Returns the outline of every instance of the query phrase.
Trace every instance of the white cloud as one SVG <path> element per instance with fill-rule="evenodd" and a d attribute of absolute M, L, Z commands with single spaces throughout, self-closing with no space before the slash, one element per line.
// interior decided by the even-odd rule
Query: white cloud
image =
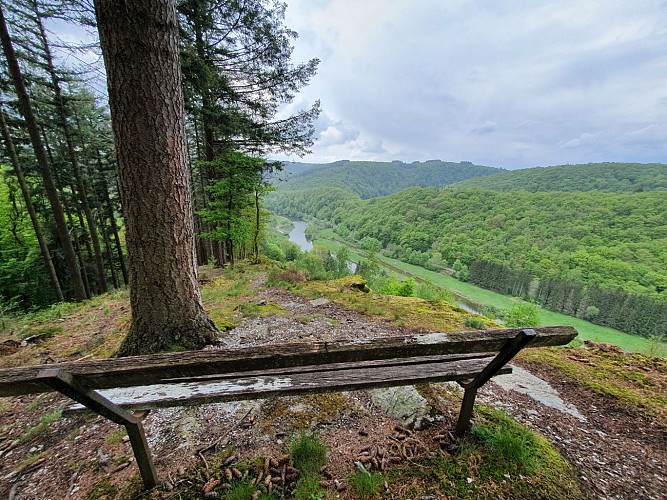
<path fill-rule="evenodd" d="M 324 147 L 328 146 L 345 144 L 356 140 L 359 136 L 359 131 L 351 127 L 346 127 L 342 122 L 338 122 L 332 124 L 329 126 L 319 134 L 318 145 Z"/>
<path fill-rule="evenodd" d="M 466 160 L 512 168 L 582 161 L 663 161 L 667 109 L 667 18 L 660 0 L 629 2 L 622 0 L 565 0 L 558 2 L 482 2 L 470 0 L 420 0 L 412 2 L 333 0 L 325 1 L 291 0 L 287 12 L 287 25 L 301 33 L 295 52 L 298 61 L 317 56 L 323 59 L 318 74 L 302 95 L 307 103 L 321 97 L 323 109 L 334 123 L 319 131 L 321 138 L 305 161 L 360 158 L 420 160 L 434 158 L 457 161 Z"/>
<path fill-rule="evenodd" d="M 594 142 L 598 138 L 599 134 L 586 133 L 582 133 L 579 137 L 566 141 L 561 144 L 561 147 L 566 148 L 574 148 L 583 146 L 588 145 Z"/>

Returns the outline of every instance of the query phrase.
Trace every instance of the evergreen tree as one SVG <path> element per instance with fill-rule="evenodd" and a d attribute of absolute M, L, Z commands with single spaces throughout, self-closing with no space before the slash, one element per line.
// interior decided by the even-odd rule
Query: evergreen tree
<path fill-rule="evenodd" d="M 188 167 L 182 87 L 178 48 L 178 25 L 174 1 L 168 0 L 136 0 L 132 2 L 120 2 L 113 0 L 97 0 L 96 5 L 97 21 L 107 72 L 110 107 L 118 160 L 118 169 L 126 227 L 132 316 L 130 331 L 118 354 L 130 355 L 154 352 L 174 347 L 200 348 L 214 340 L 219 331 L 204 311 L 198 284 Z"/>

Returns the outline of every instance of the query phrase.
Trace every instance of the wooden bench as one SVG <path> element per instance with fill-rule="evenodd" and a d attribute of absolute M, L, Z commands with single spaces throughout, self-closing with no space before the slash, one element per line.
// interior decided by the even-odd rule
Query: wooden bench
<path fill-rule="evenodd" d="M 154 487 L 158 481 L 141 421 L 149 409 L 313 393 L 334 392 L 448 381 L 458 381 L 465 390 L 455 433 L 460 436 L 468 429 L 477 390 L 494 375 L 512 372 L 506 363 L 525 346 L 552 346 L 568 344 L 578 333 L 571 327 L 542 327 L 533 329 L 514 329 L 411 335 L 381 338 L 308 343 L 295 343 L 233 349 L 196 351 L 22 367 L 0 370 L 0 396 L 13 396 L 58 391 L 98 414 L 126 428 L 146 488 Z"/>

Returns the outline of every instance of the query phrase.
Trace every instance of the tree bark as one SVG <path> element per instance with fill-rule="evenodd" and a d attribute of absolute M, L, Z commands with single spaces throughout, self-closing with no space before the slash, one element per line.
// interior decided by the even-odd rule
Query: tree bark
<path fill-rule="evenodd" d="M 26 124 L 40 172 L 44 183 L 45 189 L 53 214 L 58 234 L 64 253 L 72 285 L 74 298 L 81 301 L 87 297 L 73 247 L 69 237 L 68 230 L 49 164 L 46 157 L 36 121 L 26 89 L 1 6 L 0 7 L 0 36 L 9 71 L 18 99 L 20 109 Z"/>
<path fill-rule="evenodd" d="M 173 0 L 95 0 L 97 21 L 107 73 L 110 106 L 117 154 L 123 212 L 125 217 L 132 315 L 130 331 L 119 351 L 119 355 L 135 355 L 181 347 L 197 349 L 212 342 L 219 332 L 204 311 L 197 276 L 191 192 L 189 182 L 176 11 Z"/>
<path fill-rule="evenodd" d="M 7 152 L 17 177 L 22 194 L 37 238 L 40 249 L 57 302 L 64 302 L 64 297 L 51 256 L 42 231 L 41 227 L 22 169 L 17 157 L 13 142 L 4 116 L 4 112 L 0 111 L 0 123 Z"/>

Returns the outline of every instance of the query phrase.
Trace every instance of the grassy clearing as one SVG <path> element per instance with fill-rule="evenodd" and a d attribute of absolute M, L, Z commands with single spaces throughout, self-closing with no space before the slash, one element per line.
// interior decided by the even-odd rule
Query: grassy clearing
<path fill-rule="evenodd" d="M 578 340 L 609 343 L 628 351 L 641 353 L 645 355 L 667 357 L 667 343 L 652 340 L 629 334 L 610 328 L 594 324 L 584 320 L 543 309 L 539 309 L 539 324 L 544 326 L 557 325 L 567 325 L 575 327 L 579 333 Z M 511 309 L 513 304 L 511 297 L 477 287 L 471 284 L 460 281 L 441 273 L 432 271 L 380 255 L 377 260 L 395 274 L 400 273 L 429 281 L 436 285 L 450 290 L 466 299 L 483 307 L 493 307 L 499 309 Z M 315 245 L 321 245 L 335 252 L 342 244 L 348 245 L 337 240 L 331 229 L 319 231 L 321 238 L 315 241 Z M 350 248 L 352 260 L 357 261 L 365 259 L 364 253 Z"/>

